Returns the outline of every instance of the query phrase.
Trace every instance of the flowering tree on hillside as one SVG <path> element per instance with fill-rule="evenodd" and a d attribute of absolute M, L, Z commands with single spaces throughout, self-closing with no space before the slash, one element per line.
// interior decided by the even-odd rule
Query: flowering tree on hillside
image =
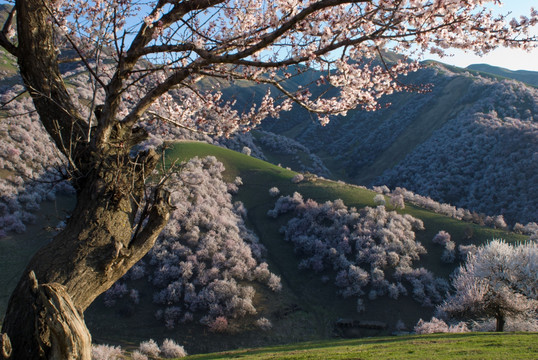
<path fill-rule="evenodd" d="M 69 174 L 77 193 L 78 202 L 65 229 L 31 259 L 10 300 L 2 329 L 2 354 L 17 359 L 89 359 L 91 339 L 81 315 L 98 295 L 107 289 L 148 251 L 167 222 L 171 209 L 164 181 L 155 187 L 151 195 L 145 193 L 146 180 L 158 162 L 158 155 L 152 149 L 136 153 L 135 147 L 149 136 L 141 123 L 145 121 L 165 121 L 177 126 L 225 136 L 237 130 L 247 130 L 268 116 L 275 117 L 295 103 L 319 115 L 322 125 L 328 121 L 328 116 L 342 114 L 358 106 L 375 110 L 379 96 L 404 89 L 396 77 L 416 69 L 418 64 L 402 60 L 390 65 L 383 57 L 383 49 L 407 53 L 429 50 L 442 53 L 450 46 L 482 53 L 498 46 L 529 47 L 527 29 L 538 21 L 538 12 L 533 10 L 530 17 L 508 22 L 503 16 L 496 17 L 482 6 L 492 1 L 430 0 L 272 0 L 171 0 L 141 1 L 133 0 L 85 1 L 15 0 L 13 8 L 0 32 L 0 45 L 17 59 L 20 73 L 42 123 L 69 165 Z M 206 79 L 265 83 L 273 86 L 258 103 L 240 113 Z M 64 77 L 59 70 L 59 62 L 79 60 L 91 78 L 89 99 L 69 92 Z M 311 69 L 316 78 L 311 89 L 286 86 L 285 79 Z"/>
<path fill-rule="evenodd" d="M 475 254 L 469 254 L 466 263 L 460 267 L 459 271 L 452 282 L 456 292 L 437 308 L 440 315 L 458 318 L 496 318 L 496 331 L 503 331 L 507 317 L 536 317 L 538 310 L 538 244 L 533 242 L 517 245 L 512 245 L 499 240 L 495 240 L 477 249 Z"/>

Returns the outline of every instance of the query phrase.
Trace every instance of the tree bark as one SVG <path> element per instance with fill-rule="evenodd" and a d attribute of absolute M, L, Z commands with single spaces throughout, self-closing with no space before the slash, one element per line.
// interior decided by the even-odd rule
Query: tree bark
<path fill-rule="evenodd" d="M 51 15 L 47 6 L 51 2 L 44 0 L 17 0 L 15 6 L 17 13 L 17 31 L 18 45 L 17 49 L 19 70 L 24 83 L 33 100 L 36 109 L 45 128 L 52 138 L 60 151 L 71 160 L 83 160 L 82 154 L 87 151 L 87 130 L 88 126 L 85 120 L 80 117 L 68 93 L 58 67 L 58 58 L 59 50 L 55 44 L 53 24 L 50 20 Z M 79 164 L 72 164 L 78 167 Z"/>
<path fill-rule="evenodd" d="M 7 334 L 0 333 L 0 359 L 7 359 L 11 357 L 12 349 L 10 340 Z"/>

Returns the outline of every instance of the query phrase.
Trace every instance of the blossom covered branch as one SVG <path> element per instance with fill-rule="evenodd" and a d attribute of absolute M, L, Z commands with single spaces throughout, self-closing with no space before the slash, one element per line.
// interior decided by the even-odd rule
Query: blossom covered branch
<path fill-rule="evenodd" d="M 380 96 L 407 89 L 396 78 L 418 69 L 418 63 L 407 60 L 407 56 L 417 56 L 429 50 L 444 56 L 450 48 L 458 48 L 483 54 L 499 46 L 528 49 L 536 45 L 537 39 L 529 35 L 529 28 L 538 23 L 538 11 L 531 9 L 529 16 L 510 20 L 505 16 L 496 16 L 484 7 L 489 3 L 500 4 L 500 1 L 412 0 L 391 1 L 377 0 L 282 0 L 272 1 L 229 0 L 165 1 L 149 2 L 118 1 L 54 1 L 54 14 L 59 32 L 79 42 L 77 46 L 97 69 L 96 49 L 97 39 L 101 48 L 117 49 L 109 54 L 115 61 L 102 64 L 97 75 L 105 85 L 104 109 L 96 143 L 100 147 L 108 141 L 113 123 L 121 122 L 125 127 L 132 127 L 143 118 L 148 110 L 170 119 L 178 118 L 185 127 L 205 129 L 208 121 L 219 123 L 211 129 L 223 135 L 255 126 L 264 116 L 255 116 L 247 120 L 247 114 L 231 111 L 233 104 L 224 104 L 228 111 L 216 111 L 210 115 L 205 112 L 203 121 L 198 115 L 184 116 L 192 112 L 187 105 L 198 101 L 193 98 L 201 97 L 205 108 L 218 109 L 222 104 L 218 90 L 201 92 L 195 84 L 203 78 L 212 77 L 270 83 L 280 94 L 318 115 L 322 124 L 329 122 L 329 115 L 345 115 L 348 110 L 361 106 L 368 110 L 376 110 Z M 320 91 L 286 87 L 285 81 L 306 68 L 318 70 Z M 261 113 L 270 116 L 289 109 L 291 103 L 273 95 L 271 101 L 264 100 Z M 161 113 L 170 101 L 166 95 L 171 89 L 186 89 L 173 112 Z M 405 56 L 394 65 L 379 60 L 380 51 L 397 51 Z M 136 87 L 137 101 L 127 99 L 131 90 Z M 328 96 L 319 96 L 319 92 L 327 93 L 326 88 L 336 89 Z"/>

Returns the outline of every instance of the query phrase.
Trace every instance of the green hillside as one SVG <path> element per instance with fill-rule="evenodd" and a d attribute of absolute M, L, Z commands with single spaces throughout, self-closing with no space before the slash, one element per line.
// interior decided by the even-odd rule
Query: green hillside
<path fill-rule="evenodd" d="M 291 183 L 294 172 L 230 150 L 203 143 L 181 142 L 172 145 L 166 152 L 167 159 L 187 159 L 193 156 L 215 155 L 226 167 L 225 176 L 229 181 L 240 175 L 244 182 L 234 200 L 243 201 L 248 210 L 248 226 L 256 232 L 267 249 L 266 257 L 271 270 L 282 277 L 283 289 L 281 293 L 276 294 L 258 286 L 256 300 L 257 316 L 268 317 L 274 327 L 269 331 L 263 332 L 251 325 L 252 317 L 239 322 L 239 328 L 234 334 L 220 334 L 208 333 L 201 325 L 192 325 L 168 331 L 153 317 L 154 309 L 148 296 L 140 302 L 144 304 L 134 317 L 127 318 L 118 316 L 116 311 L 95 303 L 86 314 L 86 321 L 96 341 L 121 344 L 128 347 L 148 338 L 161 339 L 173 336 L 191 352 L 208 352 L 220 349 L 229 349 L 332 338 L 336 336 L 374 336 L 392 333 L 396 320 L 402 320 L 410 331 L 419 318 L 430 318 L 433 309 L 422 307 L 408 296 L 397 300 L 382 298 L 366 302 L 367 311 L 359 315 L 356 311 L 356 300 L 344 298 L 336 294 L 336 286 L 322 282 L 319 274 L 298 269 L 298 260 L 294 254 L 292 245 L 284 241 L 278 229 L 288 221 L 289 215 L 271 219 L 265 213 L 274 206 L 275 199 L 268 194 L 268 189 L 276 185 L 284 196 L 298 191 L 306 198 L 322 201 L 340 198 L 349 206 L 374 206 L 374 192 L 355 186 L 337 182 L 313 178 L 298 184 Z M 482 243 L 492 238 L 504 238 L 510 241 L 524 240 L 523 236 L 459 221 L 410 205 L 400 212 L 408 213 L 423 220 L 427 230 L 418 233 L 417 237 L 428 250 L 428 255 L 423 257 L 420 265 L 432 270 L 438 275 L 446 277 L 453 271 L 455 265 L 446 265 L 439 260 L 443 249 L 431 245 L 431 239 L 440 230 L 448 230 L 457 244 Z M 334 325 L 338 318 L 384 322 L 388 324 L 385 330 L 354 329 L 351 333 L 342 334 Z M 473 234 L 472 238 L 464 239 L 469 232 Z"/>
<path fill-rule="evenodd" d="M 235 321 L 233 334 L 217 334 L 207 332 L 207 328 L 196 324 L 168 330 L 154 316 L 156 307 L 152 302 L 151 289 L 142 287 L 140 291 L 141 302 L 134 313 L 126 314 L 113 308 L 106 308 L 101 301 L 96 301 L 85 314 L 85 319 L 95 341 L 121 345 L 127 348 L 137 346 L 139 342 L 152 338 L 159 340 L 173 338 L 185 346 L 190 353 L 205 353 L 220 350 L 327 339 L 337 336 L 374 336 L 388 334 L 395 330 L 395 321 L 402 320 L 410 331 L 419 318 L 430 318 L 433 308 L 422 308 L 419 303 L 406 296 L 394 301 L 386 297 L 371 301 L 365 301 L 367 311 L 358 315 L 356 311 L 356 299 L 346 299 L 338 295 L 336 285 L 321 282 L 320 274 L 298 269 L 298 260 L 293 253 L 293 245 L 283 240 L 279 230 L 288 220 L 290 216 L 282 216 L 276 219 L 269 218 L 265 213 L 274 206 L 275 200 L 268 193 L 268 189 L 276 185 L 284 196 L 299 191 L 305 198 L 312 198 L 318 201 L 341 199 L 349 206 L 361 207 L 374 205 L 373 198 L 376 193 L 357 186 L 306 176 L 306 180 L 296 185 L 290 181 L 294 172 L 236 152 L 204 143 L 178 142 L 171 145 L 165 152 L 168 162 L 188 159 L 194 156 L 215 155 L 226 167 L 225 176 L 229 181 L 240 175 L 244 182 L 234 200 L 242 201 L 248 210 L 248 226 L 255 231 L 267 249 L 266 257 L 271 270 L 282 278 L 283 291 L 276 294 L 261 286 L 254 285 L 257 292 L 255 304 L 259 314 Z M 502 238 L 512 241 L 524 240 L 523 236 L 499 230 L 481 227 L 442 216 L 408 204 L 401 212 L 408 213 L 423 220 L 426 230 L 417 233 L 417 238 L 428 250 L 428 255 L 424 256 L 419 264 L 433 271 L 439 276 L 448 277 L 455 266 L 440 262 L 442 247 L 432 246 L 431 239 L 440 230 L 447 230 L 457 244 L 481 243 L 493 238 Z M 46 235 L 40 236 L 41 242 L 24 241 L 25 234 L 0 241 L 0 254 L 10 254 L 10 262 L 0 262 L 3 283 L 0 312 L 4 312 L 8 297 L 26 261 L 46 239 Z M 355 329 L 350 333 L 343 333 L 335 327 L 336 320 L 341 318 L 385 322 L 387 326 L 385 330 Z M 271 330 L 262 333 L 251 321 L 261 316 L 269 318 L 273 326 Z M 43 219 L 34 227 L 38 229 L 56 224 L 58 219 Z M 24 244 L 16 252 L 12 250 L 16 244 Z M 466 238 L 471 232 L 472 238 Z"/>

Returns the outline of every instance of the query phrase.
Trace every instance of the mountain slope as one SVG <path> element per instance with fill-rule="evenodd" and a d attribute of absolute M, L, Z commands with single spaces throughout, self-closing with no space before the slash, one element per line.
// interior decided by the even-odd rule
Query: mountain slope
<path fill-rule="evenodd" d="M 264 316 L 272 322 L 272 329 L 262 333 L 253 324 L 251 316 L 237 322 L 238 330 L 232 334 L 208 333 L 205 327 L 197 324 L 186 325 L 175 329 L 166 329 L 154 316 L 155 309 L 149 289 L 142 287 L 140 291 L 140 304 L 129 312 L 105 307 L 101 299 L 94 303 L 86 313 L 85 318 L 96 342 L 130 344 L 153 338 L 161 341 L 165 338 L 173 338 L 184 344 L 190 353 L 328 338 L 334 336 L 336 319 L 343 318 L 384 322 L 388 327 L 384 330 L 360 329 L 360 336 L 376 335 L 393 331 L 395 322 L 401 319 L 410 329 L 420 317 L 427 318 L 431 317 L 432 308 L 425 308 L 409 297 L 402 297 L 397 300 L 379 296 L 375 301 L 366 300 L 366 312 L 358 314 L 356 310 L 356 299 L 337 296 L 337 288 L 332 284 L 323 281 L 322 276 L 335 276 L 330 271 L 320 274 L 310 271 L 298 270 L 299 260 L 294 253 L 292 244 L 284 241 L 279 230 L 289 220 L 289 216 L 272 219 L 267 216 L 267 211 L 273 208 L 276 199 L 269 195 L 269 188 L 277 186 L 283 195 L 290 195 L 296 191 L 319 202 L 341 198 L 346 205 L 355 207 L 374 206 L 374 192 L 352 185 L 311 177 L 297 184 L 290 181 L 297 173 L 227 149 L 203 143 L 181 142 L 173 145 L 166 153 L 168 159 L 186 159 L 196 156 L 214 155 L 226 166 L 225 179 L 231 181 L 240 175 L 244 182 L 234 200 L 242 200 L 248 210 L 247 226 L 256 232 L 267 251 L 266 256 L 270 270 L 282 277 L 283 290 L 278 295 L 255 285 L 257 295 L 255 301 L 258 312 L 257 317 Z M 526 237 L 501 230 L 482 227 L 436 214 L 408 203 L 405 209 L 397 211 L 419 218 L 424 222 L 425 230 L 416 233 L 417 238 L 429 252 L 417 264 L 431 270 L 438 276 L 445 278 L 451 273 L 455 265 L 441 262 L 442 249 L 430 240 L 441 230 L 448 231 L 457 244 L 479 244 L 492 238 L 504 238 L 510 241 L 521 241 Z M 39 243 L 25 242 L 17 255 L 11 250 L 18 237 L 11 235 L 0 240 L 0 255 L 9 253 L 12 261 L 0 263 L 2 279 L 17 279 L 22 267 L 14 264 L 22 263 L 39 247 Z M 2 295 L 6 299 L 14 283 L 6 280 Z M 47 224 L 38 219 L 37 227 L 43 227 Z M 55 225 L 58 220 L 52 219 L 51 226 Z M 5 302 L 0 308 L 4 312 Z M 353 330 L 356 337 L 359 330 Z"/>
<path fill-rule="evenodd" d="M 520 70 L 515 71 L 499 67 L 486 64 L 471 64 L 466 69 L 474 70 L 488 74 L 498 75 L 504 78 L 517 80 L 534 86 L 538 86 L 538 72 L 534 71 Z"/>
<path fill-rule="evenodd" d="M 356 184 L 403 186 L 417 193 L 490 215 L 502 214 L 510 223 L 536 221 L 538 217 L 538 196 L 534 188 L 538 178 L 538 169 L 533 159 L 538 151 L 538 90 L 512 80 L 500 81 L 494 78 L 474 75 L 464 70 L 435 63 L 407 77 L 406 81 L 415 84 L 433 84 L 432 91 L 426 94 L 398 93 L 385 98 L 392 105 L 375 112 L 353 111 L 345 117 L 336 118 L 324 128 L 312 121 L 308 114 L 296 113 L 278 120 L 267 120 L 262 124 L 264 129 L 292 138 L 320 157 L 334 176 Z M 495 119 L 485 123 L 481 119 L 485 117 Z M 431 152 L 432 156 L 425 158 L 424 151 Z M 472 166 L 461 166 L 462 162 L 472 163 Z"/>

